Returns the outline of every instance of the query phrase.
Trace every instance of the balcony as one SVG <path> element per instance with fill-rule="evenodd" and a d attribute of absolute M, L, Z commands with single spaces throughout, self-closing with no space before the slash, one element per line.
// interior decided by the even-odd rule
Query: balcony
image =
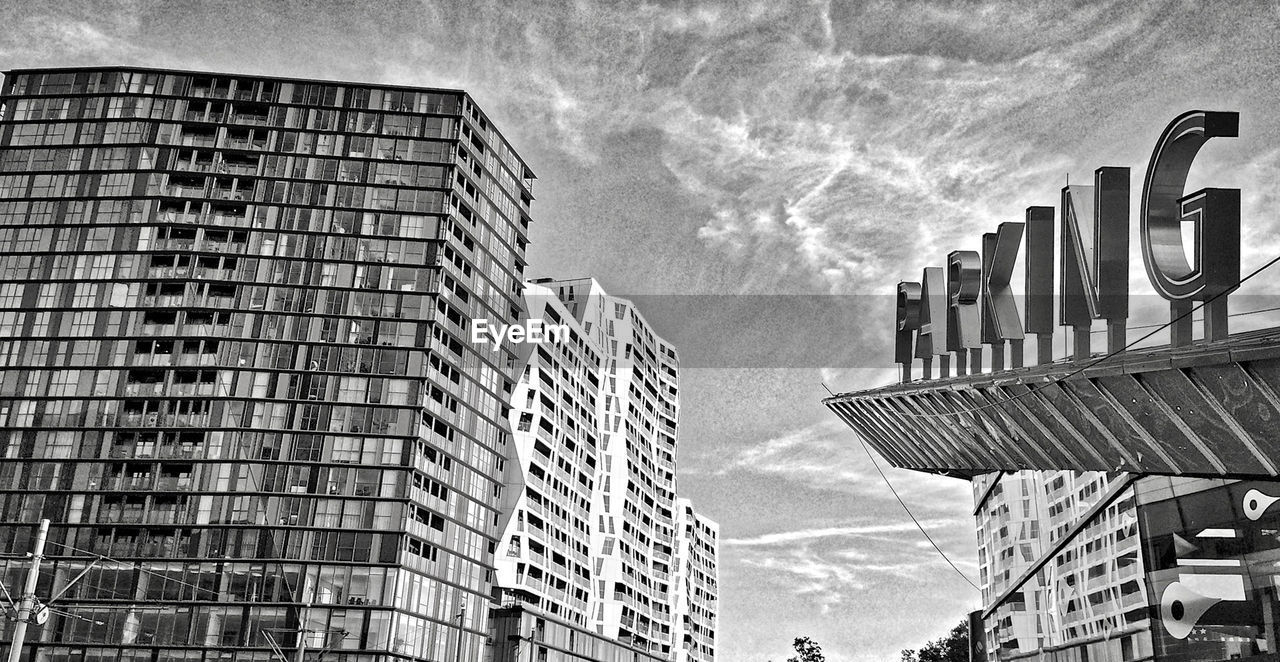
<path fill-rule="evenodd" d="M 166 239 L 157 239 L 153 245 L 153 249 L 160 251 L 187 251 L 192 250 L 195 246 L 195 239 L 169 238 Z"/>
<path fill-rule="evenodd" d="M 236 113 L 233 112 L 227 120 L 232 123 L 244 125 L 267 126 L 269 123 L 269 116 L 264 114 Z"/>
<path fill-rule="evenodd" d="M 229 86 L 221 86 L 213 87 L 207 83 L 202 85 L 198 83 L 189 88 L 191 96 L 201 98 L 229 98 L 230 94 Z"/>
<path fill-rule="evenodd" d="M 193 277 L 198 279 L 221 280 L 233 280 L 235 277 L 235 269 L 221 269 L 205 267 L 196 267 L 193 272 Z M 230 298 L 233 303 L 234 298 Z"/>
<path fill-rule="evenodd" d="M 124 427 L 207 427 L 210 420 L 209 414 L 174 414 L 162 415 L 154 413 L 126 413 L 116 417 L 117 424 Z"/>
<path fill-rule="evenodd" d="M 197 213 L 189 213 L 170 211 L 161 211 L 156 213 L 155 220 L 160 222 L 179 223 L 199 223 L 201 215 Z"/>
<path fill-rule="evenodd" d="M 162 445 L 158 447 L 150 444 L 144 445 L 129 445 L 113 446 L 109 452 L 109 457 L 113 459 L 147 458 L 164 459 L 198 459 L 203 457 L 203 448 L 192 445 Z"/>
<path fill-rule="evenodd" d="M 181 119 L 185 122 L 192 122 L 215 123 L 221 121 L 222 111 L 215 111 L 211 112 L 203 110 L 196 111 L 187 110 L 183 115 Z"/>
<path fill-rule="evenodd" d="M 190 306 L 206 308 L 231 308 L 235 306 L 236 302 L 236 296 L 203 295 L 205 296 L 197 296 L 190 299 Z M 234 278 L 234 271 L 222 269 L 215 270 L 203 269 L 197 268 L 197 278 L 207 278 L 211 277 L 199 272 L 215 272 L 213 278 L 221 280 L 228 280 Z"/>
<path fill-rule="evenodd" d="M 215 241 L 206 239 L 199 244 L 200 250 L 217 253 L 236 253 L 245 248 L 246 244 L 237 242 L 227 241 Z"/>
<path fill-rule="evenodd" d="M 137 365 L 143 366 L 166 367 L 174 364 L 173 358 L 174 354 L 136 354 L 133 359 Z"/>
<path fill-rule="evenodd" d="M 100 511 L 98 514 L 97 522 L 111 524 L 111 523 L 122 524 L 143 524 L 145 517 L 145 511 L 142 509 L 132 509 L 127 511 L 111 510 Z"/>
<path fill-rule="evenodd" d="M 188 134 L 182 135 L 180 145 L 188 147 L 214 147 L 216 144 L 216 137 L 212 135 Z"/>
<path fill-rule="evenodd" d="M 176 185 L 169 185 L 164 190 L 163 195 L 174 197 L 193 198 L 200 198 L 206 195 L 204 187 Z"/>
<path fill-rule="evenodd" d="M 146 524 L 173 525 L 179 525 L 188 523 L 192 518 L 188 516 L 185 506 L 184 508 L 159 509 L 155 509 L 150 512 L 146 518 Z"/>
<path fill-rule="evenodd" d="M 203 396 L 212 396 L 216 394 L 215 383 L 188 383 L 184 384 L 176 383 L 171 386 L 169 391 L 169 395 L 182 397 Z"/>
<path fill-rule="evenodd" d="M 268 142 L 264 139 L 254 139 L 236 138 L 228 137 L 225 141 L 224 147 L 232 149 L 247 150 L 261 150 L 266 148 Z"/>
<path fill-rule="evenodd" d="M 159 396 L 165 394 L 164 383 L 132 383 L 125 385 L 125 395 L 132 397 Z"/>
<path fill-rule="evenodd" d="M 167 416 L 161 416 L 165 421 L 164 425 L 174 426 L 174 428 L 207 428 L 210 418 L 209 414 L 171 414 Z"/>
<path fill-rule="evenodd" d="M 203 448 L 188 444 L 181 445 L 164 445 L 157 448 L 155 457 L 163 459 L 196 459 L 204 457 Z"/>
<path fill-rule="evenodd" d="M 191 477 L 161 477 L 154 486 L 154 489 L 160 491 L 184 491 L 189 490 L 193 484 Z"/>
<path fill-rule="evenodd" d="M 141 556 L 186 556 L 194 554 L 190 538 L 165 538 L 142 543 L 137 545 L 137 554 Z"/>
<path fill-rule="evenodd" d="M 178 326 L 175 324 L 143 324 L 138 330 L 140 335 L 147 336 L 171 336 L 176 335 Z"/>
<path fill-rule="evenodd" d="M 236 214 L 214 213 L 206 217 L 206 222 L 219 226 L 240 226 L 247 225 L 248 220 L 242 213 L 238 215 Z"/>
<path fill-rule="evenodd" d="M 121 491 L 127 491 L 150 490 L 152 483 L 152 478 L 149 474 L 144 476 L 125 476 L 111 477 L 104 482 L 105 489 Z"/>
<path fill-rule="evenodd" d="M 257 164 L 236 163 L 223 161 L 218 166 L 218 172 L 223 173 L 242 175 L 257 175 Z"/>
<path fill-rule="evenodd" d="M 186 300 L 184 295 L 145 295 L 140 298 L 141 305 L 151 307 L 164 307 L 166 308 L 183 306 Z"/>
<path fill-rule="evenodd" d="M 237 190 L 216 188 L 211 192 L 211 197 L 221 200 L 240 201 L 252 201 L 253 197 L 253 190 L 249 189 Z"/>
<path fill-rule="evenodd" d="M 211 172 L 215 170 L 215 165 L 213 161 L 204 161 L 180 160 L 175 163 L 175 169 L 190 172 Z"/>

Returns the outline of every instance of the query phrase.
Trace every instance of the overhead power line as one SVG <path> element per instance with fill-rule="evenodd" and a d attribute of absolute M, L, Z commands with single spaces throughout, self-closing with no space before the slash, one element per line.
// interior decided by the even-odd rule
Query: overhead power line
<path fill-rule="evenodd" d="M 865 443 L 858 437 L 864 451 L 897 501 L 924 537 L 953 570 L 967 583 L 981 593 L 981 588 L 974 582 L 958 567 L 932 538 L 897 492 Z"/>

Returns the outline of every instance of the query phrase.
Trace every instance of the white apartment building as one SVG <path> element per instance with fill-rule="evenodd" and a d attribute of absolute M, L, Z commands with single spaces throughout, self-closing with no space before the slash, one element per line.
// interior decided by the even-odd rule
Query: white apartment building
<path fill-rule="evenodd" d="M 512 395 L 509 417 L 514 441 L 505 482 L 501 546 L 495 556 L 497 584 L 505 593 L 519 593 L 521 602 L 580 628 L 587 628 L 589 617 L 591 520 L 589 511 L 596 478 L 599 439 L 596 402 L 602 361 L 602 352 L 549 289 L 535 285 L 526 285 L 525 300 L 528 319 L 540 319 L 549 324 L 566 324 L 571 331 L 560 342 L 519 345 L 527 358 Z"/>
<path fill-rule="evenodd" d="M 715 643 L 717 525 L 676 497 L 676 458 L 678 414 L 678 356 L 675 348 L 658 336 L 631 302 L 608 295 L 594 279 L 530 282 L 525 293 L 528 318 L 571 327 L 565 343 L 525 345 L 526 365 L 513 394 L 510 415 L 516 458 L 509 466 L 503 539 L 497 559 L 499 588 L 508 602 L 513 600 L 656 657 L 675 660 L 713 660 Z"/>
<path fill-rule="evenodd" d="M 1151 655 L 1150 624 L 1133 490 L 1129 487 L 1061 548 L 986 621 L 985 645 L 989 660 L 1014 660 L 1028 658 L 1075 659 L 1081 649 L 1088 649 L 1088 659 L 1137 660 Z M 1118 475 L 1097 472 L 1025 471 L 1005 474 L 987 474 L 973 480 L 983 605 L 990 604 L 1065 538 L 1118 479 Z"/>
<path fill-rule="evenodd" d="M 696 513 L 691 502 L 680 497 L 677 501 L 677 528 L 675 597 L 674 606 L 676 645 L 674 661 L 679 662 L 714 661 L 717 623 L 718 577 L 716 561 L 718 553 L 718 524 Z"/>

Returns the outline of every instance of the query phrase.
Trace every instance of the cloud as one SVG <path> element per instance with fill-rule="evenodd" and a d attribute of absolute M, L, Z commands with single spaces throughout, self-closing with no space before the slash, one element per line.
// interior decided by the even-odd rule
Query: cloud
<path fill-rule="evenodd" d="M 720 544 L 724 546 L 761 546 L 788 545 L 801 541 L 833 537 L 855 537 L 876 534 L 887 534 L 917 531 L 916 526 L 910 522 L 888 524 L 880 524 L 800 530 L 761 535 L 753 538 L 739 539 L 723 539 Z M 927 528 L 935 527 L 962 526 L 972 523 L 955 519 L 922 520 L 921 525 Z"/>
<path fill-rule="evenodd" d="M 107 23 L 62 18 L 49 15 L 40 15 L 21 19 L 15 29 L 8 30 L 0 41 L 0 57 L 15 58 L 19 56 L 30 58 L 56 57 L 65 59 L 90 58 L 99 58 L 106 61 L 139 61 L 149 51 L 130 38 L 129 30 L 137 25 L 123 16 Z"/>
<path fill-rule="evenodd" d="M 777 477 L 815 489 L 835 491 L 888 502 L 895 501 L 854 433 L 833 417 L 741 448 L 727 458 L 718 458 L 715 473 L 721 476 L 748 474 Z M 892 485 L 915 512 L 926 512 L 931 510 L 954 511 L 956 502 L 972 501 L 972 495 L 968 481 L 890 468 L 884 459 L 877 459 Z"/>
<path fill-rule="evenodd" d="M 746 445 L 722 459 L 716 477 L 742 484 L 759 484 L 768 479 L 782 479 L 786 486 L 771 488 L 773 494 L 827 492 L 840 495 L 831 499 L 815 498 L 831 506 L 788 521 L 775 520 L 774 527 L 720 540 L 722 567 L 743 569 L 749 574 L 736 580 L 768 583 L 762 593 L 785 591 L 824 614 L 857 607 L 870 587 L 896 586 L 903 590 L 924 590 L 939 583 L 968 587 L 921 533 L 884 484 L 851 432 L 838 421 L 826 420 Z M 900 493 L 904 495 L 923 528 L 970 579 L 978 574 L 972 547 L 974 524 L 968 512 L 972 489 L 965 481 L 885 468 Z M 743 529 L 730 526 L 721 529 L 727 533 Z M 843 510 L 835 504 L 850 504 L 853 510 Z"/>
<path fill-rule="evenodd" d="M 900 525 L 865 524 L 825 529 L 788 531 L 751 538 L 722 540 L 721 557 L 736 568 L 735 572 L 769 584 L 771 591 L 783 591 L 827 614 L 837 609 L 849 608 L 865 598 L 864 592 L 874 587 L 894 586 L 922 590 L 940 583 L 968 586 L 935 549 L 911 544 L 919 535 L 912 524 Z M 949 556 L 968 577 L 977 576 L 977 567 L 970 553 L 951 551 Z M 926 525 L 958 531 L 965 531 L 964 522 L 937 520 Z M 968 535 L 950 535 L 944 540 L 948 546 L 959 547 Z"/>

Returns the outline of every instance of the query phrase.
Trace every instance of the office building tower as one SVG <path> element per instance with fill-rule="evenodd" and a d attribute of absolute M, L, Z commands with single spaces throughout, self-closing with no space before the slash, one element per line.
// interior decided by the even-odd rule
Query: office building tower
<path fill-rule="evenodd" d="M 527 362 L 515 390 L 510 415 L 515 440 L 507 493 L 509 510 L 497 561 L 500 592 L 504 606 L 521 609 L 523 619 L 543 616 L 618 643 L 638 653 L 666 660 L 712 660 L 715 644 L 717 526 L 676 496 L 675 471 L 678 411 L 678 357 L 674 348 L 656 335 L 632 302 L 608 295 L 593 279 L 542 280 L 527 285 L 526 302 L 529 317 L 544 326 L 565 325 L 563 341 L 526 348 Z"/>
<path fill-rule="evenodd" d="M 0 448 L 0 580 L 20 587 L 37 520 L 52 520 L 38 596 L 56 599 L 48 622 L 28 629 L 26 644 L 44 660 L 408 660 L 479 659 L 487 653 L 487 617 L 508 433 L 505 419 L 518 362 L 511 349 L 469 342 L 467 320 L 516 321 L 534 176 L 472 99 L 462 91 L 115 67 L 9 72 L 0 102 Z M 0 642 L 12 636 L 13 623 L 0 622 Z"/>

